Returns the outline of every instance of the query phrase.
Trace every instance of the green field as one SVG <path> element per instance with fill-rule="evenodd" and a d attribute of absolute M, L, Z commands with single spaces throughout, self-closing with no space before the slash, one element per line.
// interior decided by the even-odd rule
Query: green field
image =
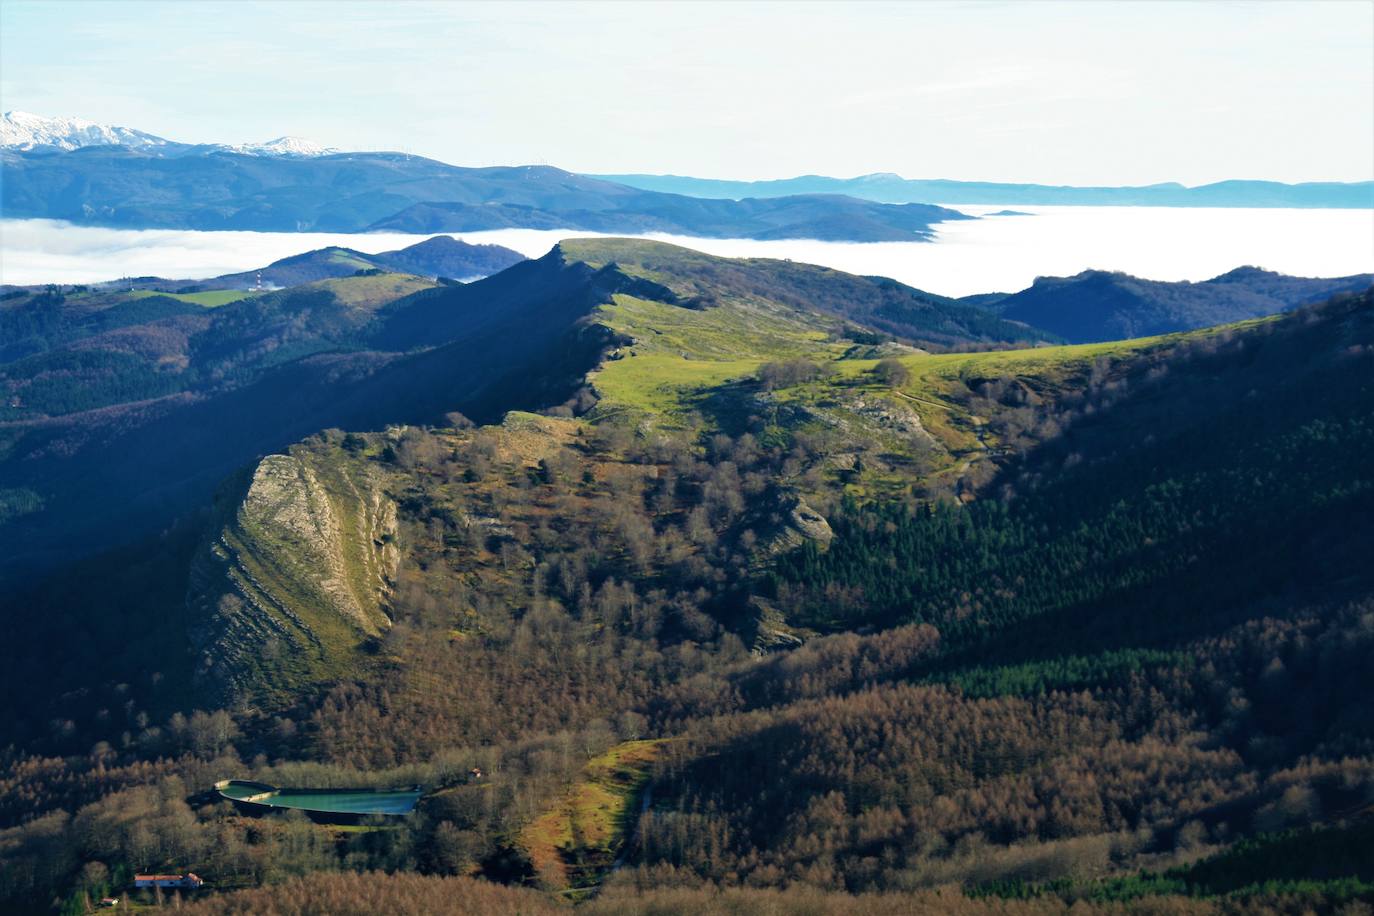
<path fill-rule="evenodd" d="M 616 294 L 612 303 L 599 309 L 599 317 L 612 328 L 634 341 L 590 375 L 601 399 L 596 415 L 599 419 L 625 412 L 647 413 L 668 427 L 682 426 L 702 398 L 713 389 L 754 376 L 764 362 L 804 358 L 828 368 L 828 377 L 776 393 L 779 401 L 824 399 L 866 381 L 879 360 L 842 358 L 850 344 L 831 339 L 813 319 L 775 304 L 733 299 L 716 308 L 697 310 Z M 1085 370 L 1097 359 L 1122 357 L 1169 342 L 1180 335 L 1108 343 L 1054 346 L 967 353 L 914 353 L 898 357 L 911 373 L 901 392 L 911 401 L 926 401 L 918 411 L 925 416 L 931 407 L 948 409 L 945 394 L 967 378 L 1027 375 L 1050 379 Z"/>
<path fill-rule="evenodd" d="M 237 290 L 209 290 L 191 293 L 174 293 L 151 290 L 136 290 L 129 293 L 129 298 L 138 299 L 156 297 L 164 297 L 199 305 L 209 308 L 216 308 L 251 297 L 248 292 Z"/>
<path fill-rule="evenodd" d="M 340 303 L 359 309 L 373 309 L 407 295 L 435 286 L 434 282 L 424 278 L 398 273 L 383 273 L 359 276 L 336 278 L 317 281 L 308 285 L 332 292 Z"/>
<path fill-rule="evenodd" d="M 685 404 L 704 390 L 753 375 L 761 361 L 746 359 L 737 360 L 697 361 L 661 353 L 630 356 L 608 363 L 590 376 L 603 400 L 597 416 L 610 415 L 622 409 L 643 410 L 670 421 L 685 409 Z"/>

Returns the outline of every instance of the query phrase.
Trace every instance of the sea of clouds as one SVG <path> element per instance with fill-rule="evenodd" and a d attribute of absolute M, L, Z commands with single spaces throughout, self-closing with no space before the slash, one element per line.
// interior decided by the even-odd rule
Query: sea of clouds
<path fill-rule="evenodd" d="M 782 258 L 818 264 L 854 273 L 887 276 L 928 291 L 952 296 L 1023 289 L 1038 276 L 1068 276 L 1086 269 L 1117 270 L 1157 280 L 1204 280 L 1246 264 L 1295 275 L 1331 277 L 1374 271 L 1374 211 L 1198 208 L 1096 207 L 1013 207 L 1027 215 L 991 216 L 1003 206 L 961 206 L 960 210 L 983 218 L 940 224 L 935 242 L 844 243 L 801 240 L 706 239 L 655 234 L 648 236 L 724 256 Z M 403 247 L 429 236 L 396 234 L 350 234 L 110 229 L 73 226 L 56 220 L 0 220 L 0 284 L 79 283 L 149 275 L 180 278 L 201 278 L 258 267 L 280 258 L 332 244 L 372 253 Z M 469 242 L 502 244 L 534 258 L 541 255 L 560 239 L 598 235 L 580 230 L 508 230 L 453 234 Z"/>

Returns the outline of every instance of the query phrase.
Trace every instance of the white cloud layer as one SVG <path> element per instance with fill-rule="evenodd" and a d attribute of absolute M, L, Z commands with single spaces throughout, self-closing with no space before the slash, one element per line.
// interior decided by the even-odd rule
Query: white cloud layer
<path fill-rule="evenodd" d="M 658 235 L 652 237 L 723 256 L 787 258 L 861 274 L 888 276 L 928 291 L 955 296 L 994 291 L 1016 291 L 1029 285 L 1036 276 L 1071 275 L 1085 269 L 1110 269 L 1158 280 L 1204 280 L 1245 264 L 1301 276 L 1339 276 L 1374 271 L 1374 210 L 1202 209 L 1106 207 L 1014 207 L 1030 216 L 994 216 L 939 225 L 937 242 L 834 243 L 809 240 L 768 241 L 694 238 Z M 371 253 L 402 247 L 427 237 L 392 234 L 365 235 L 155 230 L 138 231 L 77 227 L 49 220 L 0 220 L 0 283 L 92 282 L 128 276 L 205 277 L 262 266 L 279 258 L 328 245 L 340 245 Z M 533 258 L 542 255 L 561 238 L 595 235 L 573 230 L 501 230 L 458 234 L 467 242 L 503 244 Z M 963 206 L 965 213 L 988 214 L 1004 208 Z"/>

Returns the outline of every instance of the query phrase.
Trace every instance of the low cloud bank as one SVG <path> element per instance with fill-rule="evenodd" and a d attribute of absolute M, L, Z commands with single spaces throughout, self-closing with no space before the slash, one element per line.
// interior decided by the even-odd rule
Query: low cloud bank
<path fill-rule="evenodd" d="M 140 276 L 198 279 L 260 267 L 287 256 L 336 244 L 371 253 L 403 247 L 426 237 L 395 234 L 358 235 L 315 233 L 273 233 L 242 231 L 130 230 L 75 226 L 56 220 L 0 220 L 0 282 L 16 284 L 94 282 Z"/>
<path fill-rule="evenodd" d="M 1016 207 L 1029 216 L 994 216 L 939 225 L 937 242 L 842 243 L 801 240 L 700 239 L 656 234 L 649 236 L 718 255 L 787 258 L 861 274 L 888 276 L 932 292 L 953 296 L 1023 289 L 1038 276 L 1071 275 L 1090 268 L 1117 270 L 1157 280 L 1204 280 L 1245 264 L 1301 276 L 1339 276 L 1374 271 L 1374 212 L 1355 210 L 1206 209 L 1111 207 Z M 0 282 L 19 284 L 92 282 L 142 275 L 201 278 L 258 267 L 287 256 L 330 245 L 340 245 L 371 253 L 403 247 L 428 235 L 229 232 L 105 229 L 74 226 L 51 220 L 0 220 Z M 561 239 L 599 234 L 572 230 L 511 230 L 456 234 L 468 242 L 501 244 L 535 258 Z M 1003 207 L 965 207 L 966 212 L 991 215 Z"/>

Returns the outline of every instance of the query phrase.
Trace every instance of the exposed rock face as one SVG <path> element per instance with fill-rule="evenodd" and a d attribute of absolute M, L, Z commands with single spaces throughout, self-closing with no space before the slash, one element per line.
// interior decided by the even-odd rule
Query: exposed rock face
<path fill-rule="evenodd" d="M 855 413 L 875 421 L 879 427 L 917 441 L 923 446 L 930 447 L 937 444 L 933 436 L 925 429 L 917 412 L 907 406 L 885 398 L 867 397 L 857 397 L 846 405 Z"/>
<path fill-rule="evenodd" d="M 756 559 L 762 561 L 799 547 L 807 541 L 817 541 L 823 546 L 828 544 L 833 537 L 833 532 L 825 518 L 813 509 L 799 496 L 793 494 L 784 497 L 779 507 L 780 524 L 776 525 L 759 539 L 755 551 Z"/>
<path fill-rule="evenodd" d="M 246 492 L 194 564 L 189 597 L 192 645 L 200 656 L 197 672 L 204 690 L 222 700 L 269 697 L 275 690 L 335 676 L 348 668 L 360 643 L 390 627 L 386 604 L 399 559 L 395 503 L 383 492 L 378 471 L 323 460 L 304 453 L 267 456 L 256 468 Z"/>
<path fill-rule="evenodd" d="M 803 538 L 827 543 L 833 538 L 833 533 L 826 519 L 802 500 L 798 498 L 792 506 L 788 516 L 788 529 L 798 533 Z"/>
<path fill-rule="evenodd" d="M 766 600 L 753 595 L 749 600 L 750 619 L 743 635 L 753 655 L 760 656 L 782 651 L 788 651 L 799 647 L 805 642 L 805 636 L 790 627 L 781 611 Z"/>
<path fill-rule="evenodd" d="M 861 359 L 865 360 L 912 355 L 920 355 L 929 354 L 928 350 L 904 344 L 894 341 L 889 341 L 874 345 L 856 345 L 850 348 L 845 354 L 845 359 Z"/>

